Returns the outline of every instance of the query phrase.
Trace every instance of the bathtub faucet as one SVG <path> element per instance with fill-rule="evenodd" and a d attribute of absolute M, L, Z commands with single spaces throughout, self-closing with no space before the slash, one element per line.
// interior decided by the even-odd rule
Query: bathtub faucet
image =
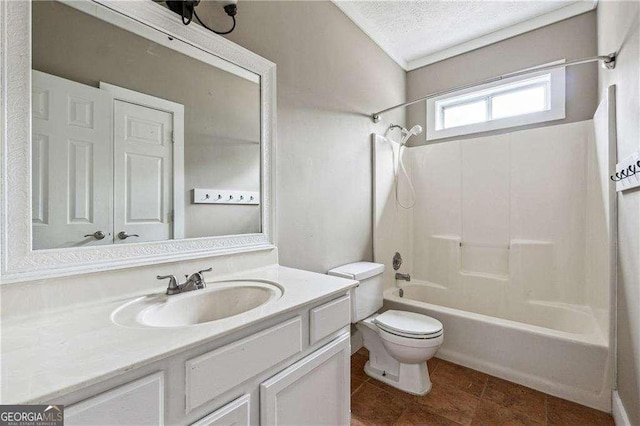
<path fill-rule="evenodd" d="M 410 274 L 396 273 L 395 275 L 395 279 L 398 280 L 403 280 L 408 282 L 411 281 L 411 278 Z"/>

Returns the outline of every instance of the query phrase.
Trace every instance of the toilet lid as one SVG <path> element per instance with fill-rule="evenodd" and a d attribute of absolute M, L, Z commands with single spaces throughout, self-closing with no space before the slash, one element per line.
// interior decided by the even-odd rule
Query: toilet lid
<path fill-rule="evenodd" d="M 376 325 L 384 330 L 394 333 L 401 333 L 402 335 L 417 336 L 426 336 L 441 333 L 444 327 L 441 322 L 428 316 L 411 312 L 389 310 L 377 316 L 373 321 Z"/>

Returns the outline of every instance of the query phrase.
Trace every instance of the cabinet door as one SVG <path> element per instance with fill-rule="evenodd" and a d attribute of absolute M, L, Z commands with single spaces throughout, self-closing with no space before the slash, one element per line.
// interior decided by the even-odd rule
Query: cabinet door
<path fill-rule="evenodd" d="M 65 425 L 126 425 L 130 426 L 145 425 L 162 425 L 164 421 L 164 378 L 163 373 L 156 373 L 115 388 L 72 405 L 65 409 Z"/>
<path fill-rule="evenodd" d="M 198 421 L 192 424 L 191 426 L 250 426 L 250 396 L 245 394 L 241 397 L 224 406 Z"/>
<path fill-rule="evenodd" d="M 340 337 L 260 385 L 260 425 L 348 425 L 350 421 L 350 335 L 346 333 Z"/>

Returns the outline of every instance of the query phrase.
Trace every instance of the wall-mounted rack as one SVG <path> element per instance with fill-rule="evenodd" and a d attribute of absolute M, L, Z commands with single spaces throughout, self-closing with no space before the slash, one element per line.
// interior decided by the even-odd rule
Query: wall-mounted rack
<path fill-rule="evenodd" d="M 616 192 L 624 191 L 630 189 L 635 188 L 640 186 L 640 149 L 616 164 L 616 171 L 614 175 L 610 176 L 610 179 L 616 183 Z"/>
<path fill-rule="evenodd" d="M 235 205 L 260 205 L 260 193 L 256 191 L 244 191 L 220 189 L 208 189 L 194 188 L 192 191 L 192 204 L 212 204 Z"/>

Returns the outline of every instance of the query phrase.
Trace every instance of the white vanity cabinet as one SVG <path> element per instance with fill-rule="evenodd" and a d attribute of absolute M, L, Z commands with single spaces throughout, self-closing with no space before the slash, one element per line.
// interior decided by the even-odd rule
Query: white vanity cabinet
<path fill-rule="evenodd" d="M 348 293 L 341 293 L 307 305 L 252 327 L 123 374 L 62 398 L 59 403 L 65 404 L 65 422 L 70 425 L 136 425 L 189 424 L 195 426 L 322 425 L 348 425 L 350 416 L 350 306 Z"/>

